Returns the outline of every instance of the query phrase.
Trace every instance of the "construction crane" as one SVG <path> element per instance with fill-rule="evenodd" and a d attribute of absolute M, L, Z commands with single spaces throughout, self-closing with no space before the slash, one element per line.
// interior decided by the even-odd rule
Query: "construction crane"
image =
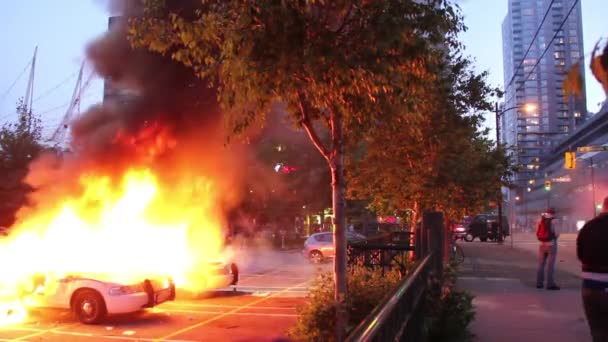
<path fill-rule="evenodd" d="M 34 86 L 35 66 L 36 62 L 37 50 L 38 47 L 36 45 L 34 52 L 34 53 L 31 64 L 30 74 L 26 90 L 26 93 L 24 101 L 25 111 L 26 113 L 32 111 L 33 97 Z"/>
<path fill-rule="evenodd" d="M 61 147 L 62 145 L 66 145 L 70 124 L 80 113 L 80 106 L 83 92 L 88 88 L 93 77 L 93 72 L 90 73 L 87 79 L 83 83 L 83 76 L 85 63 L 83 62 L 79 71 L 76 83 L 72 96 L 65 114 L 57 127 L 48 141 L 54 143 L 55 147 Z"/>

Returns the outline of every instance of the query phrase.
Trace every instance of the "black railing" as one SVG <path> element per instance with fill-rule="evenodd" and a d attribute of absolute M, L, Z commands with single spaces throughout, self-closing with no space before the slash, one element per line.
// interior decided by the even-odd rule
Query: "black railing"
<path fill-rule="evenodd" d="M 383 273 L 387 270 L 397 267 L 403 274 L 407 269 L 407 260 L 410 258 L 409 253 L 415 250 L 411 245 L 399 243 L 386 243 L 366 241 L 366 242 L 353 243 L 349 244 L 347 252 L 349 265 L 358 265 L 373 269 L 381 269 Z"/>
<path fill-rule="evenodd" d="M 433 254 L 430 254 L 421 261 L 415 269 L 396 290 L 385 298 L 348 337 L 346 341 L 398 341 L 406 339 L 413 341 L 419 341 L 423 335 L 423 303 L 427 289 L 428 278 L 433 270 Z"/>
<path fill-rule="evenodd" d="M 416 245 L 415 251 L 417 263 L 414 269 L 406 275 L 400 285 L 392 292 L 349 334 L 348 341 L 424 341 L 425 332 L 424 323 L 425 297 L 433 283 L 430 278 L 441 276 L 447 242 L 444 232 L 443 217 L 441 213 L 424 213 L 422 224 L 417 230 Z M 402 248 L 404 252 L 414 250 L 409 246 L 400 246 L 396 244 L 385 249 L 378 246 L 367 246 L 371 251 L 378 250 L 378 267 L 387 265 L 386 250 L 392 251 L 396 248 Z M 355 261 L 363 259 L 363 265 L 373 267 L 375 261 L 373 257 L 369 260 L 364 258 L 375 254 L 371 252 L 362 254 L 363 256 L 355 254 L 356 249 L 351 249 L 348 257 Z M 396 258 L 391 255 L 390 262 L 394 263 Z M 359 246 L 359 250 L 364 249 L 363 245 Z"/>

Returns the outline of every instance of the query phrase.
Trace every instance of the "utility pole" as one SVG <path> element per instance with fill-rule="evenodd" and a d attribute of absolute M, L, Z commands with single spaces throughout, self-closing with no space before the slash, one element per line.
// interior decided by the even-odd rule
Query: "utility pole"
<path fill-rule="evenodd" d="M 502 210 L 502 182 L 500 182 L 499 187 L 499 195 L 497 203 L 498 214 L 497 241 L 502 244 L 503 241 L 503 233 L 502 229 L 503 225 Z M 499 149 L 501 144 L 500 133 L 500 120 L 499 122 L 500 114 L 498 104 L 496 101 L 495 105 L 495 109 L 496 131 L 496 136 L 497 150 Z"/>

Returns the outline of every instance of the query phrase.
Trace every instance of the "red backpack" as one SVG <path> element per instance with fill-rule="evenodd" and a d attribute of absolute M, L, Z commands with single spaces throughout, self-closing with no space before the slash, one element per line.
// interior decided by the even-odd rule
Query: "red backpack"
<path fill-rule="evenodd" d="M 538 221 L 536 231 L 536 235 L 538 240 L 543 242 L 547 242 L 552 240 L 552 233 L 550 227 L 550 219 L 544 218 L 546 217 L 540 217 L 542 218 Z"/>

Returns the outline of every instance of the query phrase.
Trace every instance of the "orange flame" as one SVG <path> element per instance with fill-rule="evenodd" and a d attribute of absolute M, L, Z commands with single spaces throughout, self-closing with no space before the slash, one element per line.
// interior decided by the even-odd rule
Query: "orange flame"
<path fill-rule="evenodd" d="M 127 171 L 117 185 L 109 176 L 92 173 L 81 176 L 80 183 L 82 194 L 61 199 L 51 209 L 43 209 L 28 216 L 15 226 L 8 238 L 0 241 L 0 260 L 6 261 L 0 269 L 0 325 L 25 319 L 23 304 L 17 300 L 20 287 L 36 274 L 54 275 L 83 274 L 125 282 L 140 281 L 146 277 L 172 276 L 176 285 L 192 290 L 199 290 L 212 284 L 203 276 L 205 261 L 220 260 L 224 257 L 222 223 L 213 182 L 200 177 L 192 177 L 164 187 L 150 169 L 132 169 Z M 3 311 L 13 313 L 2 320 Z"/>

